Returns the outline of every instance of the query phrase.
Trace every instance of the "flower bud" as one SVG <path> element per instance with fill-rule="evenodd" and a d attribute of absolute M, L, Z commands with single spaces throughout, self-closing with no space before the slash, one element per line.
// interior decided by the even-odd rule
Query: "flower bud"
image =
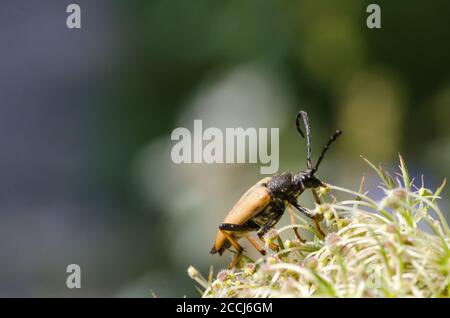
<path fill-rule="evenodd" d="M 234 277 L 233 273 L 229 270 L 221 270 L 217 275 L 217 279 L 222 282 L 224 282 Z"/>
<path fill-rule="evenodd" d="M 193 279 L 199 276 L 200 273 L 199 273 L 197 269 L 196 270 L 193 266 L 189 266 L 188 270 L 187 271 L 188 275 Z"/>
<path fill-rule="evenodd" d="M 381 201 L 380 205 L 381 209 L 387 207 L 395 209 L 398 208 L 402 200 L 406 198 L 407 194 L 406 190 L 402 188 L 398 188 L 387 192 L 387 196 Z"/>
<path fill-rule="evenodd" d="M 326 246 L 330 249 L 331 252 L 336 252 L 339 248 L 338 243 L 341 239 L 341 237 L 335 233 L 331 233 L 327 235 L 325 239 Z"/>
<path fill-rule="evenodd" d="M 268 231 L 264 238 L 266 242 L 266 243 L 270 244 L 273 243 L 278 236 L 279 234 L 277 230 L 273 228 L 272 229 Z"/>
<path fill-rule="evenodd" d="M 426 188 L 422 187 L 421 187 L 418 192 L 418 195 L 423 197 L 432 196 L 433 194 L 434 193 L 430 190 Z"/>
<path fill-rule="evenodd" d="M 244 273 L 246 276 L 250 276 L 254 274 L 256 267 L 257 266 L 253 263 L 249 263 L 245 265 L 244 269 Z"/>
<path fill-rule="evenodd" d="M 316 257 L 311 257 L 306 259 L 302 262 L 302 266 L 310 269 L 314 269 L 317 268 L 318 264 L 318 261 Z"/>

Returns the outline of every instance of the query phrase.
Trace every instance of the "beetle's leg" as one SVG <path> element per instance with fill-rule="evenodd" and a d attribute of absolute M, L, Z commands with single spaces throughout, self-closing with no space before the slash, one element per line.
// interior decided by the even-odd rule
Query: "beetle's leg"
<path fill-rule="evenodd" d="M 318 194 L 316 190 L 315 189 L 311 189 L 315 200 L 316 204 L 321 205 L 322 203 Z M 321 234 L 321 235 L 325 236 L 325 234 L 322 230 L 320 226 L 319 220 L 315 217 L 314 216 L 313 220 L 315 224 L 316 227 Z"/>
<path fill-rule="evenodd" d="M 318 217 L 314 217 L 310 210 L 307 209 L 301 206 L 295 202 L 291 202 L 292 205 L 296 208 L 302 213 L 312 219 L 319 233 L 324 237 L 325 237 L 325 233 L 322 230 L 320 226 L 319 221 L 317 218 Z"/>
<path fill-rule="evenodd" d="M 272 221 L 269 221 L 261 227 L 257 234 L 260 239 L 264 241 L 264 236 L 272 227 Z"/>
<path fill-rule="evenodd" d="M 231 261 L 227 267 L 228 270 L 230 270 L 237 266 L 238 265 L 241 259 L 243 251 L 243 249 L 241 249 L 241 250 L 235 253 Z"/>
<path fill-rule="evenodd" d="M 314 217 L 311 211 L 299 205 L 297 202 L 293 201 L 291 202 L 289 202 L 289 203 L 302 213 L 309 218 L 314 219 Z"/>
<path fill-rule="evenodd" d="M 257 234 L 260 240 L 266 243 L 266 242 L 263 237 L 280 219 L 283 214 L 284 210 L 284 204 L 283 206 L 283 210 L 278 210 L 276 216 L 261 227 Z M 273 243 L 269 243 L 269 246 L 272 250 L 277 251 L 279 250 L 279 246 L 277 244 Z"/>
<path fill-rule="evenodd" d="M 311 189 L 312 192 L 314 197 L 315 202 L 319 205 L 321 204 L 321 201 L 319 196 L 316 190 L 315 189 Z"/>
<path fill-rule="evenodd" d="M 294 213 L 291 205 L 289 204 L 287 205 L 290 216 L 292 225 L 296 225 L 296 221 Z M 306 240 L 302 239 L 298 231 L 298 229 L 297 227 L 293 227 L 293 230 L 295 235 L 300 242 L 304 243 L 305 241 Z"/>
<path fill-rule="evenodd" d="M 223 230 L 220 230 L 231 244 L 236 250 L 237 252 L 234 256 L 232 260 L 228 266 L 228 269 L 231 269 L 236 266 L 241 258 L 241 257 L 243 250 L 242 246 L 227 232 Z"/>
<path fill-rule="evenodd" d="M 241 253 L 243 249 L 237 241 L 236 239 L 232 237 L 229 233 L 223 230 L 221 230 L 222 233 L 236 250 L 239 253 Z"/>
<path fill-rule="evenodd" d="M 249 235 L 251 234 L 246 234 L 245 237 L 262 255 L 266 255 L 266 251 L 254 238 Z"/>
<path fill-rule="evenodd" d="M 317 218 L 313 218 L 314 223 L 319 233 L 324 237 L 327 235 L 323 232 L 323 231 L 320 226 L 320 223 Z"/>
<path fill-rule="evenodd" d="M 222 223 L 219 225 L 219 229 L 225 231 L 245 232 L 258 230 L 260 228 L 257 224 L 250 220 L 245 223 L 241 225 L 228 223 Z M 245 237 L 262 255 L 266 255 L 266 252 L 250 235 L 246 234 Z"/>
<path fill-rule="evenodd" d="M 250 231 L 255 231 L 259 229 L 260 227 L 252 221 L 247 221 L 247 222 L 243 224 L 239 224 L 223 223 L 219 224 L 219 229 L 223 231 L 233 231 L 237 232 Z"/>
<path fill-rule="evenodd" d="M 268 244 L 271 250 L 276 251 L 280 250 L 279 249 L 279 246 L 276 244 L 272 242 L 268 243 Z M 267 243 L 265 239 L 263 238 L 263 234 L 261 237 L 258 233 L 258 238 L 265 244 Z"/>
<path fill-rule="evenodd" d="M 239 262 L 241 260 L 242 254 L 242 250 L 234 255 L 232 260 L 227 267 L 228 270 L 230 270 L 234 268 Z"/>

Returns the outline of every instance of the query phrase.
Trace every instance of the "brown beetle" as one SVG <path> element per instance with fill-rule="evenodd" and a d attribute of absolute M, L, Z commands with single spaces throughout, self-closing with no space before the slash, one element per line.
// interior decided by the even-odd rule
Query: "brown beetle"
<path fill-rule="evenodd" d="M 243 249 L 238 242 L 241 237 L 245 237 L 261 254 L 265 255 L 265 250 L 250 236 L 249 232 L 256 231 L 259 238 L 263 241 L 263 236 L 279 221 L 285 210 L 290 204 L 308 217 L 312 217 L 311 212 L 297 203 L 297 198 L 307 189 L 314 189 L 326 185 L 314 175 L 330 145 L 343 133 L 338 130 L 332 135 L 323 150 L 314 168 L 311 162 L 311 143 L 309 119 L 306 112 L 300 111 L 296 117 L 296 126 L 300 135 L 304 138 L 306 137 L 300 127 L 300 120 L 303 120 L 306 129 L 307 151 L 307 170 L 293 175 L 289 173 L 284 173 L 264 178 L 251 187 L 239 200 L 227 215 L 219 227 L 214 244 L 210 252 L 212 254 L 218 253 L 221 255 L 227 249 L 232 246 L 238 251 L 227 268 L 233 268 L 238 262 L 242 254 Z M 296 233 L 297 237 L 301 239 L 297 232 Z"/>

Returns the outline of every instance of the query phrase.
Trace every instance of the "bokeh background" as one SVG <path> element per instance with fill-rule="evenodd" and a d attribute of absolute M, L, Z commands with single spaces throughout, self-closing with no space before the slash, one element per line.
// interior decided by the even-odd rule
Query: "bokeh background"
<path fill-rule="evenodd" d="M 318 174 L 326 181 L 348 187 L 358 187 L 362 174 L 369 178 L 368 190 L 376 192 L 376 180 L 360 154 L 390 169 L 396 169 L 398 151 L 403 154 L 413 175 L 419 178 L 423 174 L 427 186 L 436 187 L 450 172 L 450 34 L 450 1 L 376 1 L 381 7 L 382 28 L 371 30 L 366 27 L 368 1 L 277 1 L 273 0 L 223 1 L 98 1 L 76 0 L 82 11 L 82 30 L 69 30 L 65 26 L 67 1 L 31 1 L 18 0 L 0 2 L 0 296 L 125 297 L 167 297 L 198 296 L 193 284 L 185 272 L 191 263 L 206 274 L 211 264 L 217 270 L 225 266 L 229 258 L 208 254 L 218 223 L 244 190 L 261 178 L 258 164 L 175 165 L 170 161 L 171 133 L 175 127 L 192 127 L 194 119 L 202 119 L 205 127 L 280 127 L 280 171 L 297 171 L 305 167 L 304 141 L 295 132 L 294 117 L 299 108 L 308 111 L 312 122 L 313 150 L 316 157 L 331 132 L 338 127 L 345 133 L 326 158 Z M 67 264 L 78 263 L 82 270 L 82 289 L 70 290 L 65 285 Z M 305 196 L 303 203 L 311 206 L 311 198 Z M 445 210 L 448 205 L 445 199 L 440 203 Z"/>

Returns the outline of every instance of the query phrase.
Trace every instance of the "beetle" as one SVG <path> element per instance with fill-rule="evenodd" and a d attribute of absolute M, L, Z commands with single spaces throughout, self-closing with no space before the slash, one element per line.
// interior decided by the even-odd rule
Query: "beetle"
<path fill-rule="evenodd" d="M 282 216 L 286 208 L 292 206 L 305 215 L 317 221 L 313 216 L 312 212 L 298 204 L 297 199 L 306 189 L 311 189 L 317 198 L 314 188 L 327 186 L 315 176 L 319 166 L 330 146 L 343 132 L 337 129 L 332 135 L 323 149 L 317 163 L 313 166 L 311 160 L 311 140 L 309 119 L 306 111 L 299 111 L 296 117 L 296 127 L 299 134 L 305 139 L 305 135 L 300 127 L 300 123 L 302 120 L 306 131 L 307 158 L 306 162 L 307 166 L 306 171 L 301 171 L 296 174 L 284 173 L 264 178 L 251 187 L 238 201 L 219 225 L 214 244 L 209 253 L 213 254 L 217 253 L 221 254 L 232 246 L 236 249 L 236 253 L 228 267 L 232 268 L 239 262 L 243 249 L 237 241 L 244 236 L 261 254 L 265 256 L 265 249 L 261 247 L 255 239 L 250 236 L 250 232 L 256 231 L 260 240 L 264 241 L 263 237 L 269 230 L 275 226 Z M 295 232 L 300 241 L 300 236 Z"/>

